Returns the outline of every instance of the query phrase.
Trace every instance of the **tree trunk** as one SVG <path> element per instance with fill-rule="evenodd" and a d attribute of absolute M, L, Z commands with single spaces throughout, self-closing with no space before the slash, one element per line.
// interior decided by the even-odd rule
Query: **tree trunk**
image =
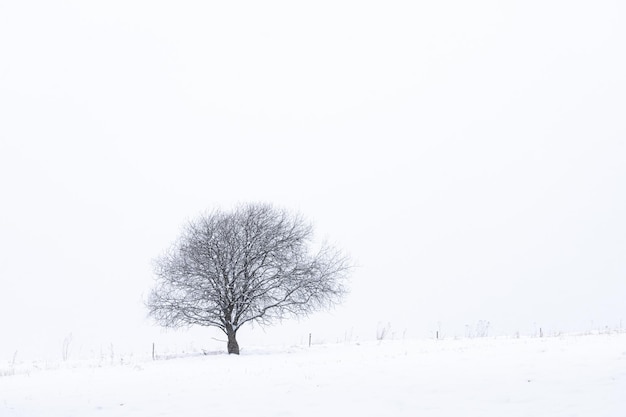
<path fill-rule="evenodd" d="M 227 334 L 228 339 L 227 346 L 228 354 L 237 354 L 237 356 L 240 352 L 238 343 L 236 339 L 236 331 L 231 328 L 227 328 L 226 334 Z"/>

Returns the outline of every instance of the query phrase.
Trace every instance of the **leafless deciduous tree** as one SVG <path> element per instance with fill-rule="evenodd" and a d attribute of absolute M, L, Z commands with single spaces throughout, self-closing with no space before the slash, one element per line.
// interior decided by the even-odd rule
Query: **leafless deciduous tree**
<path fill-rule="evenodd" d="M 349 267 L 349 259 L 339 251 L 325 244 L 318 250 L 312 251 L 312 227 L 299 216 L 266 204 L 247 204 L 229 212 L 216 211 L 189 223 L 176 243 L 155 262 L 156 284 L 147 301 L 148 312 L 159 324 L 170 327 L 190 325 L 214 326 L 226 333 L 228 353 L 239 354 L 239 348 L 235 335 L 244 323 L 253 322 L 265 325 L 290 316 L 305 315 L 340 301 L 345 292 L 345 280 Z"/>

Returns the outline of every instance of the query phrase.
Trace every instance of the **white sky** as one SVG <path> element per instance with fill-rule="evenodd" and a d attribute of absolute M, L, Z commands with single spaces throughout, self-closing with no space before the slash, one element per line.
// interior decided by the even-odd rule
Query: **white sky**
<path fill-rule="evenodd" d="M 240 343 L 298 342 L 311 331 L 321 342 L 346 336 L 373 338 L 379 323 L 389 323 L 397 334 L 426 337 L 439 328 L 450 337 L 486 319 L 495 333 L 532 332 L 535 327 L 566 331 L 626 323 L 626 30 L 626 4 L 621 1 L 319 1 L 313 2 L 263 1 L 75 1 L 2 1 L 0 11 L 0 358 L 46 352 L 59 356 L 63 339 L 70 332 L 82 353 L 104 346 L 144 345 L 166 337 L 146 319 L 142 299 L 152 286 L 151 263 L 177 236 L 182 224 L 202 211 L 249 201 L 266 201 L 301 212 L 315 223 L 320 238 L 327 238 L 350 253 L 359 265 L 352 276 L 352 294 L 339 309 L 266 330 L 243 329 Z M 217 333 L 174 334 L 204 343 Z"/>

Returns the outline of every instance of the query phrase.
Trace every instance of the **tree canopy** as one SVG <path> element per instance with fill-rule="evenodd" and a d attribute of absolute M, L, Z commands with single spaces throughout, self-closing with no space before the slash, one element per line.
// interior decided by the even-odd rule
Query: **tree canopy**
<path fill-rule="evenodd" d="M 160 324 L 169 327 L 189 325 L 215 326 L 228 336 L 228 353 L 240 353 L 236 335 L 243 324 L 254 321 L 264 326 L 286 317 L 306 315 L 321 308 L 328 307 L 340 301 L 346 292 L 345 281 L 350 266 L 348 257 L 335 248 L 324 244 L 313 251 L 313 227 L 301 217 L 267 204 L 250 204 L 241 206 L 230 212 L 217 211 L 201 216 L 187 225 L 174 245 L 155 261 L 156 283 L 147 301 L 150 315 Z"/>

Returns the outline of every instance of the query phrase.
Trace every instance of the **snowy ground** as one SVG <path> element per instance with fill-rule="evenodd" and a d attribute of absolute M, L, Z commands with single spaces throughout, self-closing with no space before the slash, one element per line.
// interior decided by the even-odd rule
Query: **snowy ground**
<path fill-rule="evenodd" d="M 276 349 L 247 349 L 239 357 L 220 354 L 153 361 L 139 360 L 121 365 L 85 363 L 45 370 L 21 367 L 14 375 L 0 366 L 0 417 L 176 416 L 360 416 L 507 416 L 605 416 L 626 417 L 626 334 L 508 339 L 487 338 L 452 340 L 390 341 Z"/>

